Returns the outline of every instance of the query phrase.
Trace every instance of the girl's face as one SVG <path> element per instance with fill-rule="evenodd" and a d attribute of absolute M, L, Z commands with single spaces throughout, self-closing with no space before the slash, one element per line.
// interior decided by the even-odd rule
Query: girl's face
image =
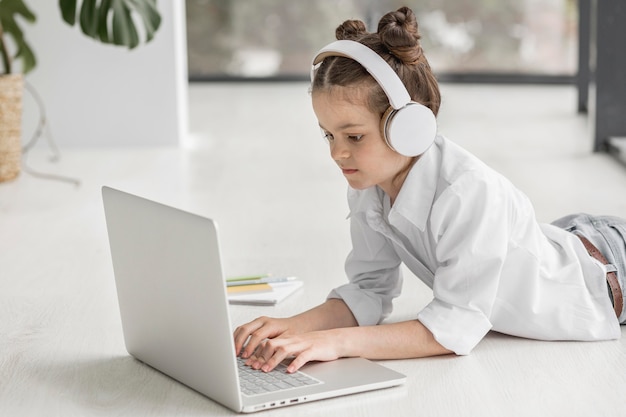
<path fill-rule="evenodd" d="M 341 91 L 344 87 L 335 87 L 332 92 L 314 92 L 312 96 L 312 104 L 320 126 L 329 144 L 331 157 L 336 162 L 352 188 L 363 189 L 377 185 L 383 189 L 390 197 L 394 201 L 407 174 L 411 158 L 399 154 L 391 149 L 386 143 L 380 131 L 380 119 L 379 115 L 370 111 L 366 106 L 364 101 L 360 104 L 355 100 L 348 101 L 345 94 Z"/>

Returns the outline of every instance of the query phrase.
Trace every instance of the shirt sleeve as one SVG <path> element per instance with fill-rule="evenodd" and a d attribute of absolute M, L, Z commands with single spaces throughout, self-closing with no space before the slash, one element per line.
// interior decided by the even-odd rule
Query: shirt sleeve
<path fill-rule="evenodd" d="M 436 244 L 435 252 L 438 264 L 433 283 L 433 300 L 418 315 L 418 319 L 429 329 L 440 344 L 459 355 L 467 355 L 473 349 L 492 327 L 490 318 L 508 249 L 510 233 L 510 196 L 507 187 L 500 183 L 484 181 L 474 175 L 465 175 L 442 193 L 433 206 L 430 223 Z"/>
<path fill-rule="evenodd" d="M 392 300 L 400 294 L 402 283 L 402 278 L 399 266 L 401 262 L 387 238 L 368 227 L 358 215 L 350 218 L 350 228 L 353 248 L 346 260 L 345 269 L 350 282 L 333 290 L 327 298 L 341 298 L 350 309 L 358 323 L 361 326 L 378 324 L 392 312 Z"/>

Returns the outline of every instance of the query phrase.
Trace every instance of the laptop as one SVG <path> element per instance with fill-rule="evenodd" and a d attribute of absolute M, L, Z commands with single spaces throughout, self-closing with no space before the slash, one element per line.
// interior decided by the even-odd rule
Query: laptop
<path fill-rule="evenodd" d="M 253 377 L 265 377 L 264 373 L 246 368 L 236 356 L 225 281 L 222 268 L 216 221 L 105 186 L 102 192 L 108 235 L 126 350 L 135 358 L 236 412 L 252 412 L 399 385 L 406 381 L 405 375 L 363 358 L 345 358 L 334 361 L 309 363 L 294 375 L 304 382 L 255 383 L 243 386 L 243 372 L 253 373 Z M 293 375 L 278 369 L 270 373 L 280 378 Z M 266 390 L 269 385 L 285 389 L 276 391 Z"/>

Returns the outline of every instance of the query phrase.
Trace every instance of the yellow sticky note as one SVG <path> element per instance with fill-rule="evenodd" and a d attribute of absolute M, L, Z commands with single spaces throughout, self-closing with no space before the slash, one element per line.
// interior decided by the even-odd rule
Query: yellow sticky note
<path fill-rule="evenodd" d="M 268 284 L 253 284 L 251 285 L 229 286 L 227 289 L 228 294 L 248 294 L 257 293 L 272 292 L 272 287 Z"/>

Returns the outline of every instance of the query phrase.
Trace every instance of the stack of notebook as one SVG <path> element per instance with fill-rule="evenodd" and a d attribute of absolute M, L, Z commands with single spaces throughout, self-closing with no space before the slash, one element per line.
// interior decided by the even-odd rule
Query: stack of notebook
<path fill-rule="evenodd" d="M 229 304 L 271 305 L 275 305 L 289 296 L 302 287 L 303 282 L 294 277 L 274 277 L 270 275 L 264 275 L 260 276 L 252 276 L 231 278 L 227 279 L 227 287 Z"/>

